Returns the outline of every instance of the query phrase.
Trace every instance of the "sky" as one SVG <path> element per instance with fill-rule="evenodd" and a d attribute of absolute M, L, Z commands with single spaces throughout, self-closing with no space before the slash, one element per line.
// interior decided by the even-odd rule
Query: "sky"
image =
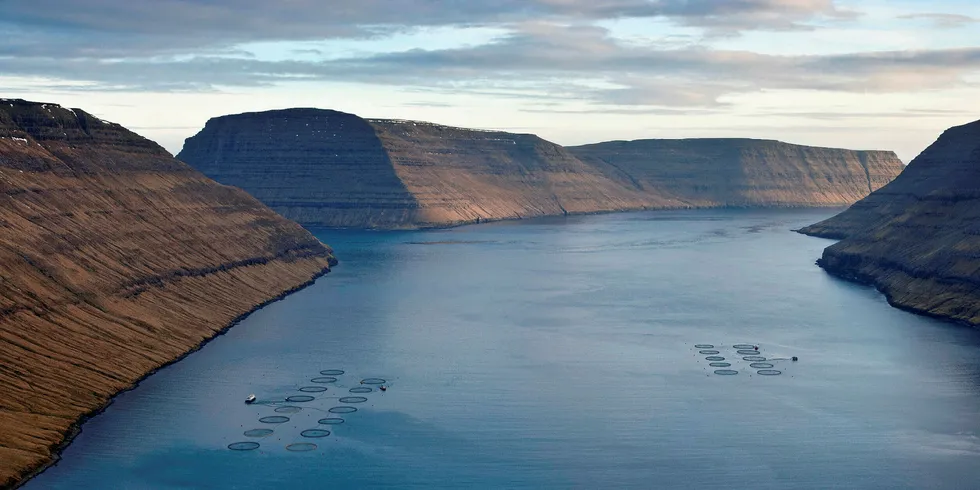
<path fill-rule="evenodd" d="M 831 147 L 895 150 L 906 163 L 935 140 L 944 129 L 980 119 L 980 81 L 980 2 L 971 0 L 253 0 L 0 0 L 0 95 L 77 107 L 125 126 L 157 142 L 174 153 L 213 116 L 290 107 L 314 107 L 344 111 L 367 117 L 423 120 L 457 126 L 534 133 L 559 144 L 572 145 L 622 139 L 717 137 L 752 137 Z"/>

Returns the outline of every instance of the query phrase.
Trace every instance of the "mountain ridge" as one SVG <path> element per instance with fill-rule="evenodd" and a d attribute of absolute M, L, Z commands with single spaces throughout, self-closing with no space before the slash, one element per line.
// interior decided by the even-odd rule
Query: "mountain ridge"
<path fill-rule="evenodd" d="M 216 180 L 245 189 L 287 217 L 306 225 L 391 229 L 441 227 L 480 222 L 529 217 L 637 210 L 732 206 L 843 206 L 854 202 L 897 175 L 904 167 L 893 152 L 862 152 L 791 145 L 770 140 L 709 138 L 681 140 L 646 140 L 563 147 L 532 134 L 456 127 L 421 121 L 373 118 L 367 119 L 336 111 L 306 108 L 246 113 L 213 118 L 199 133 L 189 138 L 178 156 Z M 714 170 L 710 152 L 679 162 L 676 155 L 662 154 L 655 159 L 620 161 L 612 147 L 647 145 L 652 141 L 679 141 L 690 154 L 727 142 L 720 155 L 733 163 L 728 171 L 737 171 L 746 162 L 762 169 L 742 180 L 769 178 L 778 189 L 746 193 L 730 199 L 719 194 L 728 184 L 725 179 L 706 180 Z M 732 142 L 745 146 L 777 146 L 782 149 L 747 161 Z M 676 167 L 689 163 L 701 165 L 692 175 L 656 174 L 663 162 Z M 791 161 L 795 174 L 783 176 L 777 169 L 785 161 Z M 799 187 L 793 178 L 809 179 L 808 187 Z M 810 193 L 802 200 L 790 199 L 792 193 Z M 808 148 L 807 152 L 792 154 L 786 148 Z M 759 161 L 778 171 L 768 171 Z"/>
<path fill-rule="evenodd" d="M 973 326 L 980 326 L 980 262 L 980 185 L 980 120 L 945 130 L 937 140 L 912 161 L 900 176 L 836 216 L 801 229 L 802 234 L 841 240 L 825 250 L 817 263 L 831 274 L 877 287 L 893 306 L 920 313 Z"/>
<path fill-rule="evenodd" d="M 0 487 L 14 486 L 51 463 L 85 417 L 102 409 L 113 396 L 210 339 L 255 308 L 315 280 L 336 263 L 331 250 L 298 225 L 284 219 L 241 190 L 218 184 L 170 155 L 156 143 L 79 109 L 15 99 L 2 99 L 0 107 L 0 387 Z"/>

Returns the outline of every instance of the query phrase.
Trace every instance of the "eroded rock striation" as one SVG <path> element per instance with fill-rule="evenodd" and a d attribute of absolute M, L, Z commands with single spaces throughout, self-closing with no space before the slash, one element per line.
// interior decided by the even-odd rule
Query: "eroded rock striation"
<path fill-rule="evenodd" d="M 158 368 L 186 354 L 253 309 L 314 280 L 335 263 L 331 251 L 298 225 L 285 219 L 240 190 L 219 184 L 175 159 L 157 145 L 115 124 L 105 122 L 79 109 L 7 99 L 0 100 L 0 488 L 13 485 L 51 461 L 60 444 L 73 434 L 80 419 L 104 406 L 112 396 Z"/>
<path fill-rule="evenodd" d="M 202 131 L 188 139 L 178 157 L 218 181 L 243 188 L 285 216 L 307 225 L 388 228 L 417 228 L 526 217 L 626 210 L 730 206 L 843 206 L 860 199 L 898 174 L 903 166 L 893 153 L 813 148 L 762 140 L 651 140 L 605 143 L 567 149 L 533 135 L 459 128 L 414 121 L 363 119 L 347 113 L 315 109 L 293 109 L 224 116 L 210 120 Z"/>
<path fill-rule="evenodd" d="M 243 188 L 285 216 L 306 225 L 382 228 L 409 228 L 452 225 L 488 220 L 642 208 L 652 203 L 667 204 L 624 188 L 568 153 L 565 149 L 535 136 L 464 129 L 411 121 L 369 120 L 337 111 L 313 109 L 293 109 L 217 117 L 209 121 L 201 132 L 188 139 L 178 157 L 220 182 Z"/>
<path fill-rule="evenodd" d="M 903 170 L 903 164 L 892 151 L 863 151 L 803 146 L 769 140 L 747 139 L 650 139 L 630 141 L 617 141 L 567 148 L 575 155 L 612 175 L 620 175 L 637 188 L 696 206 L 771 207 L 844 206 L 855 202 L 894 179 Z"/>
<path fill-rule="evenodd" d="M 828 272 L 846 278 L 875 285 L 894 306 L 975 326 L 980 325 L 980 120 L 945 131 L 939 139 L 919 155 L 898 178 L 836 216 L 800 230 L 811 235 L 842 240 L 826 249 L 818 262 Z"/>

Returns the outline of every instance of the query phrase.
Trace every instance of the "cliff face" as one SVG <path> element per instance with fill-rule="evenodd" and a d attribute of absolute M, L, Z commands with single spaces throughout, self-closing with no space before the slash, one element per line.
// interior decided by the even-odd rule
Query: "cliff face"
<path fill-rule="evenodd" d="M 313 109 L 290 109 L 219 117 L 210 120 L 202 131 L 188 139 L 177 158 L 189 163 L 205 174 L 225 184 L 242 188 L 284 216 L 304 224 L 318 226 L 359 226 L 388 228 L 416 220 L 419 204 L 398 177 L 373 127 L 360 117 L 336 111 Z"/>
<path fill-rule="evenodd" d="M 563 149 L 536 136 L 473 130 L 407 121 L 368 120 L 335 111 L 311 109 L 294 109 L 218 117 L 209 121 L 201 132 L 187 140 L 178 157 L 220 182 L 245 189 L 283 215 L 307 225 L 383 228 L 408 228 L 451 225 L 471 222 L 569 213 L 635 209 L 667 203 L 620 186 Z"/>
<path fill-rule="evenodd" d="M 917 157 L 899 177 L 839 215 L 801 230 L 807 234 L 843 240 L 827 248 L 818 263 L 830 273 L 877 286 L 893 304 L 899 307 L 976 326 L 980 325 L 980 120 L 973 123 L 947 130 L 938 140 Z"/>
<path fill-rule="evenodd" d="M 848 205 L 886 184 L 902 171 L 903 165 L 894 152 L 874 151 L 860 151 L 802 146 L 767 140 L 739 139 L 683 139 L 679 140 L 653 140 L 617 141 L 568 148 L 579 158 L 614 175 L 619 174 L 644 191 L 664 195 L 695 206 L 772 207 L 832 206 Z"/>
<path fill-rule="evenodd" d="M 390 158 L 396 174 L 419 203 L 416 225 L 435 226 L 489 220 L 660 207 L 669 207 L 670 203 L 659 196 L 624 187 L 595 168 L 579 160 L 564 148 L 533 135 L 465 129 L 412 121 L 370 120 Z"/>
<path fill-rule="evenodd" d="M 500 219 L 624 210 L 727 206 L 830 206 L 851 204 L 900 173 L 902 164 L 891 152 L 866 152 L 804 147 L 769 141 L 745 140 L 657 140 L 606 143 L 566 149 L 533 135 L 463 129 L 421 122 L 386 120 L 364 120 L 349 114 L 313 109 L 294 109 L 213 118 L 200 133 L 188 139 L 179 157 L 220 182 L 241 187 L 286 216 L 308 225 L 396 228 L 443 226 Z"/>
<path fill-rule="evenodd" d="M 153 370 L 188 352 L 252 309 L 306 283 L 327 271 L 334 261 L 331 251 L 298 225 L 284 219 L 242 191 L 220 185 L 175 159 L 153 142 L 77 109 L 13 100 L 0 100 L 0 387 L 0 487 L 10 485 L 50 461 L 79 418 L 103 406 L 112 396 Z"/>

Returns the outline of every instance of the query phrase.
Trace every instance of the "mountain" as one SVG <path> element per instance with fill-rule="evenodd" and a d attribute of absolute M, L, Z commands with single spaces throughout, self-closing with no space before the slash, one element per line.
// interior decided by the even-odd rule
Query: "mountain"
<path fill-rule="evenodd" d="M 744 140 L 655 140 L 605 143 L 567 149 L 533 135 L 458 128 L 423 122 L 361 118 L 351 114 L 321 109 L 289 109 L 212 118 L 200 132 L 187 140 L 178 157 L 220 182 L 241 187 L 285 216 L 306 225 L 378 228 L 425 228 L 513 218 L 629 210 L 729 206 L 842 206 L 860 199 L 898 174 L 903 166 L 893 153 L 810 148 L 770 141 Z"/>
<path fill-rule="evenodd" d="M 893 305 L 917 312 L 980 327 L 980 120 L 944 131 L 940 138 L 919 155 L 898 178 L 836 216 L 803 229 L 801 233 L 842 240 L 826 249 L 818 263 L 831 274 L 875 285 Z"/>
<path fill-rule="evenodd" d="M 843 206 L 855 202 L 894 179 L 905 167 L 895 154 L 889 151 L 861 151 L 803 146 L 768 140 L 746 139 L 650 139 L 631 141 L 617 141 L 567 148 L 577 157 L 597 167 L 607 166 L 611 175 L 620 174 L 633 185 L 649 193 L 655 193 L 698 206 L 773 207 Z"/>
<path fill-rule="evenodd" d="M 153 371 L 188 353 L 257 307 L 311 282 L 336 262 L 330 250 L 300 226 L 281 217 L 243 191 L 218 184 L 173 157 L 155 143 L 81 110 L 4 98 L 0 102 L 0 406 L 0 487 L 13 485 L 52 461 L 59 447 L 75 434 L 79 421 L 104 407 L 111 397 Z"/>
<path fill-rule="evenodd" d="M 178 157 L 220 182 L 241 187 L 287 217 L 306 225 L 384 228 L 413 228 L 567 213 L 635 209 L 657 202 L 638 192 L 628 191 L 568 153 L 565 149 L 535 136 L 464 129 L 425 123 L 388 120 L 368 120 L 342 112 L 314 109 L 292 109 L 218 117 L 210 120 L 202 131 L 187 140 Z"/>

